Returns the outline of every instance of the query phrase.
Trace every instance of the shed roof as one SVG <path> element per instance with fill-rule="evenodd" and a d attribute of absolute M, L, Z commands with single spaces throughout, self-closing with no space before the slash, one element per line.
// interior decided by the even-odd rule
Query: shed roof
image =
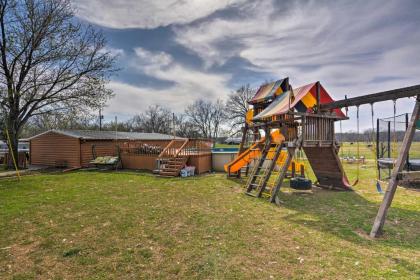
<path fill-rule="evenodd" d="M 71 137 L 76 138 L 87 140 L 116 140 L 114 139 L 121 140 L 171 140 L 175 138 L 171 135 L 164 134 L 158 133 L 153 133 L 131 132 L 124 132 L 106 131 L 84 130 L 50 130 L 34 136 L 29 139 L 35 138 L 45 134 L 51 132 Z M 184 138 L 176 137 L 176 139 L 182 139 Z"/>

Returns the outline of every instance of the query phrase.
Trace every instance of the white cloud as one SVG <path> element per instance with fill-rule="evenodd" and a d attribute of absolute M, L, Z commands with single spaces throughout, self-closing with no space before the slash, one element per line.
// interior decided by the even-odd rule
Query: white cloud
<path fill-rule="evenodd" d="M 166 26 L 172 24 L 184 24 L 207 16 L 218 10 L 222 9 L 243 1 L 243 0 L 183 0 L 161 0 L 157 1 L 139 0 L 88 0 L 76 0 L 75 4 L 78 16 L 88 21 L 102 26 L 121 29 L 124 28 L 155 28 L 161 26 Z"/>
<path fill-rule="evenodd" d="M 278 77 L 290 76 L 295 83 L 300 84 L 315 80 L 319 80 L 332 84 L 338 89 L 340 84 L 354 83 L 367 85 L 375 76 L 401 76 L 418 79 L 420 73 L 417 63 L 419 57 L 420 35 L 415 22 L 392 23 L 396 15 L 402 17 L 408 12 L 403 9 L 400 1 L 385 2 L 381 1 L 330 2 L 327 6 L 318 1 L 300 2 L 296 1 L 282 10 L 281 6 L 270 0 L 262 0 L 257 5 L 253 3 L 242 6 L 241 16 L 233 18 L 217 18 L 202 22 L 198 25 L 192 25 L 175 28 L 178 42 L 197 54 L 204 60 L 207 66 L 224 63 L 230 58 L 238 56 L 249 61 L 253 66 L 252 70 L 268 72 Z M 225 45 L 234 45 L 230 49 Z"/>
<path fill-rule="evenodd" d="M 199 23 L 174 28 L 177 42 L 181 44 L 202 58 L 208 68 L 214 65 L 223 65 L 229 58 L 240 57 L 250 62 L 252 71 L 268 73 L 268 78 L 289 76 L 293 85 L 297 86 L 318 80 L 322 82 L 329 92 L 337 98 L 343 98 L 345 93 L 352 96 L 411 85 L 420 83 L 420 69 L 417 64 L 420 59 L 420 32 L 418 28 L 420 7 L 416 2 L 404 1 L 293 1 L 285 5 L 272 0 L 262 0 L 242 5 L 239 9 L 240 13 L 238 17 L 213 18 Z M 393 114 L 389 109 L 390 104 L 376 104 L 378 116 Z M 403 112 L 411 110 L 411 102 L 401 101 L 398 111 Z M 367 118 L 370 114 L 367 109 L 362 115 Z M 363 127 L 368 128 L 369 122 L 364 121 Z M 347 128 L 356 127 L 352 121 Z M 351 112 L 353 120 L 355 115 Z"/>
<path fill-rule="evenodd" d="M 135 86 L 120 82 L 112 81 L 109 85 L 116 95 L 105 110 L 107 114 L 134 114 L 139 113 L 145 109 L 150 105 L 157 104 L 173 109 L 174 111 L 181 112 L 187 105 L 200 98 L 206 99 L 214 101 L 220 98 L 225 98 L 230 91 L 226 84 L 232 76 L 210 73 L 191 69 L 175 62 L 173 58 L 168 54 L 164 52 L 151 52 L 141 48 L 134 48 L 137 57 L 132 60 L 132 67 L 152 77 L 174 83 L 169 88 L 161 89 Z"/>

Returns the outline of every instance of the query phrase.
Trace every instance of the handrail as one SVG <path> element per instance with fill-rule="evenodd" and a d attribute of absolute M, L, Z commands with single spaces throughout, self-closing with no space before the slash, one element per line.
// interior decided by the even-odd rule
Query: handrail
<path fill-rule="evenodd" d="M 178 155 L 182 150 L 188 142 L 190 140 L 186 139 L 185 140 L 184 142 L 179 149 L 175 154 L 174 157 L 177 157 Z"/>
<path fill-rule="evenodd" d="M 179 142 L 184 141 L 180 148 L 175 148 L 175 152 L 174 156 L 176 157 L 179 153 L 185 146 L 188 142 L 188 139 L 173 139 L 164 149 L 159 155 L 159 157 L 163 157 L 168 150 L 177 142 Z"/>
<path fill-rule="evenodd" d="M 171 140 L 170 142 L 163 150 L 159 155 L 158 157 L 162 157 L 164 154 L 175 141 L 176 140 Z"/>

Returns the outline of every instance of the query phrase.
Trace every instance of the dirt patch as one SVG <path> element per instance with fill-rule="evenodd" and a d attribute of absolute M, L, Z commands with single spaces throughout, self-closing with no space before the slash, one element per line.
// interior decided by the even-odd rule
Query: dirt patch
<path fill-rule="evenodd" d="M 368 233 L 367 233 L 361 229 L 357 229 L 353 232 L 355 233 L 362 238 L 368 240 L 374 240 L 374 239 L 370 237 Z"/>
<path fill-rule="evenodd" d="M 10 255 L 11 261 L 7 266 L 10 272 L 14 273 L 19 272 L 24 272 L 29 270 L 34 264 L 34 263 L 30 256 L 32 253 L 38 249 L 40 243 L 39 241 L 35 241 L 28 244 L 12 244 L 8 250 Z"/>

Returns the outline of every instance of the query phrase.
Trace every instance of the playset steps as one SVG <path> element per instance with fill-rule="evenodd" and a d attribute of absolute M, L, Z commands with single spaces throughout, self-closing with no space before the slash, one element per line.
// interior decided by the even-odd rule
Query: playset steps
<path fill-rule="evenodd" d="M 179 176 L 180 172 L 185 166 L 188 160 L 188 156 L 182 155 L 182 153 L 185 149 L 189 140 L 187 139 L 174 139 L 169 143 L 161 153 L 158 158 L 159 165 L 158 166 L 157 173 L 162 177 L 174 177 Z"/>
<path fill-rule="evenodd" d="M 266 142 L 265 146 L 261 154 L 260 158 L 258 158 L 254 167 L 249 176 L 246 187 L 246 194 L 257 197 L 261 197 L 264 192 L 270 192 L 271 188 L 267 190 L 267 185 L 274 169 L 277 161 L 281 152 L 282 146 L 282 142 L 278 143 L 272 143 L 270 139 L 270 141 Z M 274 146 L 274 156 L 271 158 L 267 158 L 269 151 L 272 146 Z M 264 167 L 264 162 L 266 164 Z"/>
<path fill-rule="evenodd" d="M 178 156 L 174 158 L 171 158 L 161 159 L 161 167 L 158 175 L 170 177 L 175 177 L 179 175 L 181 170 L 185 165 L 188 159 L 188 157 L 184 156 Z"/>

